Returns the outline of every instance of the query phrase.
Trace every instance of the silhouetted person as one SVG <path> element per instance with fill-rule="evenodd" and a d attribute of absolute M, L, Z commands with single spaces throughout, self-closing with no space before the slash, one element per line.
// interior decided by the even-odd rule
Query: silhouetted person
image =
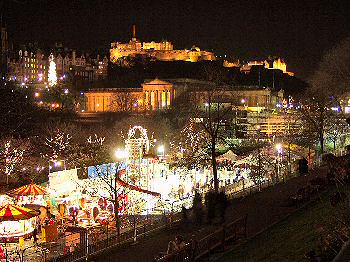
<path fill-rule="evenodd" d="M 307 174 L 308 172 L 308 162 L 304 156 L 303 158 L 299 160 L 299 174 L 302 175 Z"/>
<path fill-rule="evenodd" d="M 33 231 L 33 238 L 34 244 L 37 244 L 38 236 L 38 231 L 36 226 Z"/>

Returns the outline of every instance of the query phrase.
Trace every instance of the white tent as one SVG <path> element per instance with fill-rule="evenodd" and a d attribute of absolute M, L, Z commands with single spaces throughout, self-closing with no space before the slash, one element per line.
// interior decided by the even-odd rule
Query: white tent
<path fill-rule="evenodd" d="M 218 156 L 220 157 L 217 157 L 218 160 L 222 160 L 226 159 L 232 161 L 236 161 L 238 157 L 232 150 L 227 151 L 225 154 Z"/>

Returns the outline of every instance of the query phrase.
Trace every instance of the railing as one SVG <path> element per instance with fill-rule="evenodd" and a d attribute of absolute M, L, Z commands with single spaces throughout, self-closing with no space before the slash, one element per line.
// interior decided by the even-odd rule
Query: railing
<path fill-rule="evenodd" d="M 131 243 L 135 240 L 145 237 L 153 232 L 161 230 L 171 225 L 172 223 L 180 221 L 181 214 L 171 212 L 171 217 L 170 221 L 166 220 L 162 220 L 155 223 L 147 223 L 137 226 L 136 231 L 136 235 L 134 228 L 120 234 L 119 240 L 115 231 L 116 230 L 110 232 L 107 236 L 102 237 L 102 239 L 92 241 L 89 239 L 88 245 L 84 247 L 78 247 L 72 252 L 62 255 L 63 251 L 61 249 L 61 254 L 47 260 L 49 261 L 56 262 L 65 262 L 78 261 L 84 259 L 89 256 L 94 256 L 109 248 L 119 246 L 123 244 Z M 246 235 L 246 217 L 242 218 L 224 226 L 210 235 L 202 239 L 196 243 L 195 259 L 208 254 L 214 249 L 218 248 L 220 246 L 224 246 L 227 241 L 235 241 L 239 238 Z M 261 183 L 248 186 L 242 185 L 237 182 L 237 184 L 228 185 L 225 189 L 228 199 L 249 195 L 275 184 L 269 180 L 266 180 Z M 188 254 L 179 254 L 176 258 L 172 257 L 173 260 L 157 260 L 160 261 L 191 261 Z M 175 208 L 175 201 L 172 205 L 172 211 L 180 209 L 181 208 Z M 181 260 L 181 256 L 187 259 L 185 260 Z"/>
<path fill-rule="evenodd" d="M 166 228 L 170 224 L 166 221 L 159 221 L 156 223 L 145 223 L 136 227 L 136 235 L 135 233 L 135 229 L 131 229 L 127 231 L 120 233 L 119 239 L 115 231 L 113 231 L 109 234 L 101 239 L 89 242 L 86 246 L 82 246 L 76 247 L 74 251 L 48 259 L 48 261 L 55 262 L 67 262 L 80 261 L 84 260 L 88 257 L 96 256 L 102 252 L 110 248 L 129 244 L 141 238 L 144 238 L 148 235 Z M 177 218 L 171 223 L 177 223 L 181 219 Z"/>
<path fill-rule="evenodd" d="M 153 261 L 160 262 L 185 262 L 196 261 L 200 259 L 205 256 L 210 256 L 210 253 L 220 248 L 224 249 L 226 244 L 229 242 L 234 242 L 242 238 L 246 238 L 247 234 L 246 230 L 247 226 L 247 216 L 244 216 L 226 225 L 207 236 L 203 238 L 198 241 L 192 240 L 182 249 L 173 253 L 164 256 L 160 258 L 157 258 Z"/>

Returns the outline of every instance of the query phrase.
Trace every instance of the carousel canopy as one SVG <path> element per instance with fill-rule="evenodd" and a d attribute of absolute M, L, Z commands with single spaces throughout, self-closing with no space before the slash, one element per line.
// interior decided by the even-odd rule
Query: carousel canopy
<path fill-rule="evenodd" d="M 234 161 L 237 160 L 237 155 L 231 150 L 228 151 L 224 154 L 219 156 L 217 159 L 222 160 L 226 159 L 230 161 Z"/>
<path fill-rule="evenodd" d="M 5 221 L 15 221 L 29 219 L 33 217 L 37 216 L 41 213 L 38 211 L 19 206 L 8 204 L 7 205 L 0 207 L 0 222 Z"/>
<path fill-rule="evenodd" d="M 35 184 L 30 184 L 14 189 L 8 192 L 7 194 L 11 196 L 27 196 L 31 195 L 32 196 L 41 195 L 45 195 L 47 194 L 47 190 L 43 187 Z"/>

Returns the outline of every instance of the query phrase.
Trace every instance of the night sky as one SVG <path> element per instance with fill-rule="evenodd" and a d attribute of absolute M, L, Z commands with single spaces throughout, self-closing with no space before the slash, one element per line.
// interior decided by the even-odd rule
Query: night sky
<path fill-rule="evenodd" d="M 137 27 L 137 38 L 143 41 L 166 39 L 172 41 L 175 47 L 179 49 L 196 45 L 204 49 L 212 49 L 219 54 L 225 54 L 243 59 L 252 58 L 263 58 L 269 55 L 275 55 L 284 57 L 289 66 L 290 70 L 296 72 L 298 76 L 304 78 L 310 75 L 317 65 L 323 53 L 350 34 L 350 5 L 349 1 L 320 1 L 251 1 L 247 0 L 213 1 L 183 1 L 179 0 L 147 1 L 116 1 L 61 0 L 57 1 L 33 0 L 6 0 L 3 7 L 10 37 L 15 43 L 37 42 L 45 46 L 59 41 L 69 47 L 85 49 L 101 47 L 107 48 L 112 40 L 127 41 L 131 38 L 131 26 L 135 23 Z"/>

